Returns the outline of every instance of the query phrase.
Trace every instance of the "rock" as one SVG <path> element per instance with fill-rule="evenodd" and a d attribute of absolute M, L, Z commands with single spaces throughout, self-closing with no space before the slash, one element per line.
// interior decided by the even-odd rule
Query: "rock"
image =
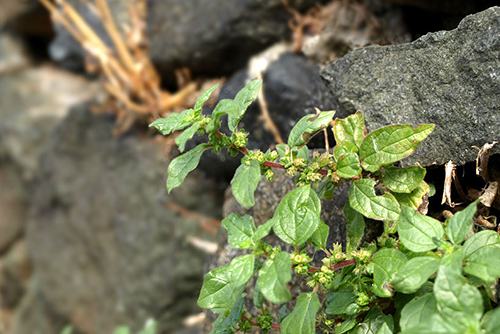
<path fill-rule="evenodd" d="M 0 74 L 5 74 L 17 71 L 28 66 L 30 62 L 26 54 L 26 48 L 23 42 L 19 38 L 7 33 L 0 33 Z"/>
<path fill-rule="evenodd" d="M 167 202 L 174 201 L 187 209 L 201 212 L 209 216 L 219 216 L 220 204 L 216 200 L 217 187 L 198 173 L 190 174 L 183 187 L 167 196 L 165 186 L 167 162 L 163 156 L 164 143 L 136 134 L 116 138 L 112 136 L 114 120 L 111 116 L 90 114 L 88 103 L 74 108 L 52 134 L 44 149 L 41 164 L 31 191 L 32 201 L 26 234 L 28 250 L 33 262 L 38 289 L 35 293 L 60 317 L 71 323 L 80 333 L 111 333 L 117 325 L 130 325 L 133 333 L 144 324 L 145 319 L 152 317 L 160 322 L 160 333 L 167 333 L 179 328 L 183 316 L 199 312 L 196 303 L 198 290 L 201 285 L 203 265 L 208 255 L 190 245 L 186 237 L 211 238 L 200 227 L 200 222 L 180 215 L 166 207 Z"/>
<path fill-rule="evenodd" d="M 14 309 L 20 301 L 26 289 L 32 273 L 32 268 L 27 253 L 25 241 L 21 240 L 12 246 L 8 253 L 2 256 L 0 260 L 0 307 L 3 309 Z"/>
<path fill-rule="evenodd" d="M 0 28 L 4 26 L 8 23 L 40 7 L 40 4 L 35 0 L 17 1 L 19 0 L 3 0 L 2 2 L 0 14 Z"/>
<path fill-rule="evenodd" d="M 362 110 L 365 114 L 366 124 L 369 131 L 391 124 L 413 124 L 432 123 L 436 125 L 434 132 L 419 147 L 413 155 L 402 161 L 403 165 L 409 165 L 418 161 L 422 166 L 441 165 L 450 160 L 459 165 L 475 160 L 478 152 L 472 146 L 479 146 L 499 139 L 497 126 L 500 122 L 500 23 L 500 7 L 493 7 L 480 13 L 466 17 L 455 30 L 431 33 L 411 43 L 397 46 L 372 46 L 356 50 L 325 68 L 322 74 L 334 97 L 335 108 L 342 114 Z M 499 146 L 492 153 L 499 152 Z"/>

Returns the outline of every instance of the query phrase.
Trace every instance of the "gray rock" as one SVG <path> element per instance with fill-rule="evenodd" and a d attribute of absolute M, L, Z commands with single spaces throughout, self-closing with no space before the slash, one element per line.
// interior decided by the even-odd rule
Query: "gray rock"
<path fill-rule="evenodd" d="M 455 30 L 428 34 L 410 44 L 383 47 L 375 46 L 358 49 L 324 69 L 322 75 L 334 96 L 335 107 L 342 113 L 351 113 L 361 109 L 365 114 L 367 127 L 370 132 L 385 125 L 402 123 L 416 125 L 423 123 L 432 123 L 436 125 L 435 130 L 410 158 L 403 160 L 404 166 L 418 161 L 424 166 L 443 164 L 451 159 L 456 165 L 475 160 L 478 151 L 471 147 L 499 140 L 498 127 L 500 119 L 500 7 L 493 7 L 480 13 L 466 17 Z M 493 153 L 500 151 L 497 147 Z"/>
<path fill-rule="evenodd" d="M 52 134 L 43 152 L 41 165 L 31 191 L 32 201 L 26 234 L 28 250 L 33 262 L 38 289 L 37 294 L 60 317 L 71 323 L 82 333 L 111 333 L 117 325 L 129 325 L 134 333 L 150 317 L 160 321 L 160 333 L 168 333 L 181 327 L 183 317 L 200 311 L 196 305 L 197 292 L 201 285 L 203 264 L 209 255 L 189 244 L 187 236 L 191 236 L 210 240 L 210 236 L 200 228 L 200 222 L 179 215 L 166 207 L 167 201 L 175 201 L 187 209 L 199 211 L 209 216 L 219 216 L 220 205 L 216 200 L 217 187 L 198 173 L 191 174 L 183 188 L 167 197 L 165 185 L 167 163 L 163 156 L 164 142 L 137 135 L 116 138 L 112 136 L 113 117 L 91 114 L 86 104 L 74 108 Z"/>

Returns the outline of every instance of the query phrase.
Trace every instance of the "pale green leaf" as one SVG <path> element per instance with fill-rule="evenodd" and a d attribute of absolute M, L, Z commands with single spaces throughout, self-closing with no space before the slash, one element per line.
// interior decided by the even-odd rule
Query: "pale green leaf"
<path fill-rule="evenodd" d="M 291 299 L 291 295 L 287 288 L 287 284 L 291 279 L 291 267 L 292 263 L 289 254 L 285 252 L 279 252 L 273 259 L 269 258 L 266 260 L 264 265 L 259 272 L 259 276 L 257 282 L 265 298 L 272 302 L 277 304 L 286 302 Z"/>
<path fill-rule="evenodd" d="M 215 313 L 219 313 L 228 310 L 241 295 L 245 287 L 244 285 L 236 286 L 232 284 L 229 274 L 230 264 L 211 271 L 206 275 L 204 281 L 198 300 L 198 305 L 203 308 L 209 308 Z"/>
<path fill-rule="evenodd" d="M 113 334 L 130 334 L 130 328 L 126 326 L 120 326 L 115 329 L 114 328 Z M 65 333 L 60 333 L 63 334 L 67 334 Z M 71 333 L 70 331 L 69 333 Z"/>
<path fill-rule="evenodd" d="M 400 324 L 401 330 L 405 333 L 409 329 L 417 326 L 421 323 L 427 321 L 430 317 L 432 315 L 437 313 L 437 304 L 435 299 L 433 293 L 428 293 L 416 297 L 403 307 L 401 313 Z"/>
<path fill-rule="evenodd" d="M 355 317 L 350 317 L 341 323 L 340 326 L 336 327 L 334 333 L 337 334 L 341 334 L 346 333 L 352 329 L 356 326 L 357 322 Z"/>
<path fill-rule="evenodd" d="M 258 284 L 256 284 L 254 289 L 253 298 L 253 302 L 255 307 L 259 309 L 261 308 L 263 304 L 265 299 L 264 296 L 261 291 Z"/>
<path fill-rule="evenodd" d="M 355 144 L 348 142 L 341 142 L 343 143 L 338 143 L 334 148 L 333 155 L 335 160 L 338 161 L 341 156 L 347 153 L 356 153 L 358 152 L 358 148 Z"/>
<path fill-rule="evenodd" d="M 246 285 L 247 283 L 254 274 L 255 257 L 251 254 L 241 256 L 237 257 L 232 260 L 229 266 L 228 273 L 229 281 L 233 286 L 237 286 Z"/>
<path fill-rule="evenodd" d="M 406 248 L 414 252 L 422 252 L 432 250 L 436 248 L 436 244 L 433 242 L 433 238 L 441 239 L 444 234 L 444 230 L 440 222 L 432 217 L 420 215 L 413 209 L 403 205 L 401 209 L 401 214 L 398 221 L 398 232 L 400 240 Z"/>
<path fill-rule="evenodd" d="M 306 144 L 317 133 L 329 125 L 334 115 L 335 111 L 325 111 L 315 115 L 307 115 L 300 119 L 292 129 L 289 135 L 288 141 L 288 145 L 292 147 L 300 147 Z"/>
<path fill-rule="evenodd" d="M 239 122 L 243 117 L 248 107 L 252 102 L 256 100 L 259 91 L 262 84 L 262 80 L 256 79 L 249 82 L 243 89 L 239 91 L 233 101 L 238 102 L 239 108 L 237 113 L 230 113 L 228 117 L 228 124 L 230 131 L 234 132 Z"/>
<path fill-rule="evenodd" d="M 338 160 L 336 166 L 336 172 L 338 176 L 345 178 L 352 178 L 359 175 L 362 171 L 357 153 L 344 153 Z"/>
<path fill-rule="evenodd" d="M 175 142 L 178 146 L 180 152 L 184 152 L 186 142 L 191 139 L 194 135 L 198 131 L 200 124 L 198 121 L 191 126 L 187 129 L 182 132 L 175 140 Z"/>
<path fill-rule="evenodd" d="M 158 325 L 156 321 L 152 319 L 147 319 L 144 325 L 144 326 L 138 334 L 155 334 L 157 329 Z"/>
<path fill-rule="evenodd" d="M 500 247 L 500 235 L 496 231 L 488 230 L 484 230 L 475 234 L 468 239 L 464 244 L 462 250 L 464 253 L 466 259 L 473 255 L 477 251 L 484 247 L 491 246 Z"/>
<path fill-rule="evenodd" d="M 374 281 L 373 290 L 374 294 L 380 297 L 391 297 L 393 293 L 389 286 L 389 282 L 393 280 L 394 276 L 401 268 L 405 264 L 407 260 L 406 256 L 399 250 L 390 248 L 386 248 L 378 251 L 372 256 L 371 261 L 373 264 L 373 273 Z"/>
<path fill-rule="evenodd" d="M 233 194 L 237 201 L 244 207 L 249 208 L 255 205 L 255 199 L 254 194 L 259 182 L 261 179 L 260 164 L 255 160 L 251 160 L 249 165 L 245 164 L 241 164 L 237 169 L 235 173 L 231 182 Z"/>
<path fill-rule="evenodd" d="M 209 88 L 198 97 L 196 102 L 194 110 L 198 113 L 202 113 L 201 112 L 203 104 L 207 101 L 212 93 L 218 88 L 219 84 L 217 84 Z"/>
<path fill-rule="evenodd" d="M 148 127 L 154 127 L 158 129 L 162 134 L 167 135 L 175 131 L 183 129 L 192 124 L 194 116 L 194 112 L 191 108 L 180 113 L 172 113 L 166 118 L 160 118 L 151 123 Z"/>
<path fill-rule="evenodd" d="M 454 244 L 458 244 L 462 243 L 467 235 L 472 229 L 473 226 L 472 219 L 477 209 L 477 205 L 481 200 L 477 200 L 466 207 L 465 209 L 454 214 L 448 221 L 446 233 L 450 241 Z"/>
<path fill-rule="evenodd" d="M 493 246 L 486 246 L 479 249 L 472 254 L 466 261 L 466 265 L 463 270 L 468 274 L 478 277 L 487 282 L 491 282 L 496 281 L 499 276 L 500 278 L 500 248 Z"/>
<path fill-rule="evenodd" d="M 396 290 L 407 294 L 416 292 L 429 278 L 432 275 L 436 272 L 439 265 L 439 259 L 431 256 L 420 256 L 411 259 L 407 262 L 404 265 L 397 273 L 391 283 L 395 288 Z"/>
<path fill-rule="evenodd" d="M 338 144 L 347 142 L 354 144 L 359 147 L 363 141 L 365 128 L 364 127 L 364 116 L 361 111 L 357 111 L 355 114 L 351 115 L 344 119 L 336 119 L 333 129 L 334 133 L 335 139 Z"/>
<path fill-rule="evenodd" d="M 245 249 L 253 247 L 254 243 L 254 236 L 256 231 L 253 219 L 250 215 L 246 215 L 242 217 L 234 213 L 232 213 L 222 221 L 222 227 L 227 231 L 228 235 L 228 243 L 230 243 L 232 248 Z"/>
<path fill-rule="evenodd" d="M 412 154 L 420 142 L 421 142 L 435 129 L 433 124 L 420 125 L 415 129 L 410 125 L 392 125 L 381 128 L 372 132 L 366 136 L 360 146 L 359 154 L 362 167 L 368 171 L 375 172 L 379 170 L 381 166 L 398 161 Z"/>
<path fill-rule="evenodd" d="M 167 189 L 169 193 L 173 189 L 181 185 L 188 174 L 192 171 L 198 166 L 201 156 L 206 148 L 206 144 L 201 144 L 189 151 L 177 157 L 171 161 L 168 168 Z"/>
<path fill-rule="evenodd" d="M 320 307 L 320 303 L 317 294 L 314 292 L 301 294 L 298 298 L 295 307 L 291 314 L 286 317 L 282 322 L 281 327 L 281 333 L 286 334 L 315 334 L 316 315 Z"/>
<path fill-rule="evenodd" d="M 353 210 L 348 201 L 344 207 L 344 215 L 346 219 L 347 238 L 346 253 L 349 254 L 352 250 L 356 250 L 359 246 L 362 238 L 364 234 L 365 226 L 365 222 L 362 214 L 355 210 Z"/>
<path fill-rule="evenodd" d="M 61 332 L 60 334 L 72 334 L 73 332 L 73 327 L 71 325 L 67 325 Z"/>
<path fill-rule="evenodd" d="M 383 323 L 382 327 L 378 330 L 377 334 L 393 334 L 393 332 L 389 327 L 387 324 L 388 323 Z"/>
<path fill-rule="evenodd" d="M 237 332 L 238 328 L 238 324 L 241 319 L 241 313 L 243 309 L 244 305 L 244 298 L 239 298 L 234 304 L 231 309 L 230 313 L 222 313 L 213 324 L 213 331 L 209 334 L 231 334 Z M 154 332 L 150 334 L 156 334 Z"/>
<path fill-rule="evenodd" d="M 357 334 L 377 334 L 382 327 L 384 323 L 387 324 L 390 330 L 394 329 L 393 319 L 391 315 L 385 315 L 379 310 L 375 308 L 372 308 L 366 317 L 363 323 L 358 324 L 358 326 L 350 333 Z"/>
<path fill-rule="evenodd" d="M 465 327 L 455 321 L 449 320 L 444 318 L 438 313 L 436 314 L 431 314 L 427 317 L 421 322 L 415 326 L 402 331 L 401 334 L 461 334 L 470 333 L 465 331 Z M 471 333 L 478 333 L 476 332 L 470 332 Z"/>
<path fill-rule="evenodd" d="M 210 123 L 207 125 L 206 130 L 209 133 L 215 132 L 221 125 L 220 122 L 220 117 L 227 114 L 230 115 L 237 115 L 239 111 L 239 107 L 238 103 L 232 100 L 226 99 L 222 99 L 217 105 L 213 111 Z"/>
<path fill-rule="evenodd" d="M 429 185 L 423 180 L 414 190 L 409 193 L 392 193 L 398 202 L 402 206 L 407 206 L 417 210 L 423 202 L 425 195 L 429 193 L 430 189 Z"/>
<path fill-rule="evenodd" d="M 394 196 L 388 193 L 381 196 L 377 196 L 374 189 L 375 181 L 370 179 L 360 179 L 354 181 L 351 187 L 349 198 L 349 202 L 351 207 L 362 214 L 366 217 L 378 220 L 397 220 L 400 212 L 400 207 Z"/>
<path fill-rule="evenodd" d="M 333 292 L 328 295 L 326 303 L 326 307 L 325 312 L 331 315 L 341 315 L 346 313 L 348 308 L 351 304 L 355 303 L 357 297 L 352 290 L 340 290 L 342 291 Z"/>
<path fill-rule="evenodd" d="M 400 168 L 392 166 L 388 166 L 382 173 L 382 181 L 387 188 L 392 191 L 398 193 L 410 193 L 422 182 L 424 178 L 426 173 L 426 169 L 419 166 L 411 166 L 404 168 Z"/>
<path fill-rule="evenodd" d="M 254 237 L 254 241 L 256 242 L 261 239 L 268 235 L 272 227 L 274 226 L 275 222 L 276 221 L 272 220 L 272 219 L 263 224 L 258 226 L 257 230 Z"/>
<path fill-rule="evenodd" d="M 317 228 L 314 232 L 311 237 L 311 241 L 316 248 L 317 249 L 326 249 L 326 245 L 329 234 L 329 227 L 324 222 L 320 220 Z"/>
<path fill-rule="evenodd" d="M 482 321 L 482 326 L 486 331 L 487 334 L 500 334 L 500 308 L 497 307 L 497 308 L 489 311 L 483 316 Z"/>

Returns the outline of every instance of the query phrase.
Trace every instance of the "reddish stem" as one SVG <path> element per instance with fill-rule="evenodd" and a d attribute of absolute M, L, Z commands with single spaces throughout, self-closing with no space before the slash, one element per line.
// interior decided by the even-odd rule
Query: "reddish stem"
<path fill-rule="evenodd" d="M 356 264 L 356 260 L 352 259 L 348 260 L 344 260 L 339 262 L 331 267 L 332 271 L 335 271 L 342 268 Z M 321 270 L 321 268 L 315 267 L 311 267 L 308 271 L 308 272 L 313 273 Z"/>

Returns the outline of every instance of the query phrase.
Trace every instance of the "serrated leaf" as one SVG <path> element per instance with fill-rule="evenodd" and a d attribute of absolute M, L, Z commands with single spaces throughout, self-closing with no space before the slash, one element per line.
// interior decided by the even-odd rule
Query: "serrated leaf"
<path fill-rule="evenodd" d="M 334 115 L 335 111 L 325 111 L 315 115 L 307 115 L 300 119 L 292 129 L 289 135 L 288 142 L 289 147 L 300 147 L 306 144 L 317 133 L 324 128 L 329 125 Z"/>
<path fill-rule="evenodd" d="M 178 146 L 180 152 L 184 152 L 186 142 L 191 139 L 194 135 L 198 131 L 200 123 L 196 122 L 191 126 L 187 129 L 182 132 L 175 140 L 175 142 Z"/>
<path fill-rule="evenodd" d="M 403 333 L 412 328 L 417 326 L 421 323 L 427 321 L 432 315 L 437 313 L 437 304 L 435 299 L 433 293 L 427 293 L 421 296 L 417 296 L 404 306 L 401 312 L 400 326 Z"/>
<path fill-rule="evenodd" d="M 316 330 L 315 327 L 316 319 L 316 315 L 320 307 L 320 303 L 317 294 L 314 292 L 301 294 L 298 298 L 296 305 L 293 311 L 282 321 L 281 328 L 281 333 L 286 334 L 315 334 Z"/>
<path fill-rule="evenodd" d="M 481 248 L 476 251 L 470 256 L 468 257 L 464 270 L 467 274 L 475 276 L 480 278 L 486 282 L 491 282 L 496 281 L 499 276 L 500 278 L 500 248 L 493 246 L 487 246 Z"/>
<path fill-rule="evenodd" d="M 191 108 L 180 113 L 171 113 L 168 117 L 164 118 L 160 118 L 149 124 L 149 127 L 154 127 L 158 129 L 163 135 L 167 135 L 175 131 L 183 129 L 192 124 L 192 121 L 194 116 L 194 112 Z"/>
<path fill-rule="evenodd" d="M 261 179 L 260 164 L 255 160 L 251 160 L 249 165 L 245 164 L 241 164 L 237 169 L 235 173 L 231 182 L 233 194 L 237 201 L 243 206 L 247 208 L 253 207 L 255 204 L 255 199 L 254 194 L 259 182 Z"/>
<path fill-rule="evenodd" d="M 318 249 L 326 249 L 326 245 L 329 234 L 329 227 L 324 222 L 320 220 L 317 228 L 314 232 L 311 237 L 311 241 L 314 246 Z"/>
<path fill-rule="evenodd" d="M 400 250 L 389 248 L 378 250 L 372 257 L 370 261 L 374 264 L 373 269 L 374 284 L 373 289 L 374 294 L 380 297 L 390 297 L 394 294 L 389 287 L 389 282 L 392 281 L 395 275 L 407 261 L 406 256 Z"/>
<path fill-rule="evenodd" d="M 255 257 L 251 254 L 241 256 L 237 257 L 232 260 L 229 266 L 228 273 L 230 283 L 234 286 L 246 285 L 251 278 L 254 274 Z"/>
<path fill-rule="evenodd" d="M 211 271 L 206 275 L 204 281 L 198 300 L 198 305 L 203 308 L 209 308 L 215 313 L 219 313 L 228 310 L 241 295 L 245 287 L 244 285 L 236 286 L 230 282 L 229 272 L 230 264 Z"/>
<path fill-rule="evenodd" d="M 341 291 L 333 292 L 328 295 L 327 299 L 325 313 L 332 315 L 340 315 L 345 314 L 349 306 L 356 301 L 357 297 L 352 290 L 343 290 Z"/>
<path fill-rule="evenodd" d="M 482 319 L 482 326 L 486 331 L 487 334 L 500 334 L 500 308 L 496 308 L 496 309 L 491 310 L 486 313 L 485 314 Z"/>
<path fill-rule="evenodd" d="M 393 319 L 391 315 L 384 315 L 379 309 L 372 308 L 366 317 L 363 323 L 358 324 L 352 333 L 357 334 L 377 334 L 382 327 L 384 323 L 387 324 L 390 330 L 394 330 L 394 324 Z"/>
<path fill-rule="evenodd" d="M 355 210 L 350 206 L 348 201 L 344 207 L 344 215 L 346 219 L 347 238 L 346 253 L 349 254 L 353 250 L 357 249 L 364 234 L 365 226 L 365 222 L 362 214 Z"/>
<path fill-rule="evenodd" d="M 420 215 L 413 209 L 403 205 L 401 209 L 401 214 L 398 221 L 398 232 L 400 240 L 404 245 L 405 247 L 414 252 L 423 252 L 432 250 L 436 248 L 436 244 L 433 242 L 433 238 L 441 239 L 444 234 L 444 230 L 440 222 L 432 217 Z"/>
<path fill-rule="evenodd" d="M 229 114 L 228 119 L 228 124 L 230 131 L 234 132 L 239 122 L 243 117 L 248 107 L 252 102 L 256 100 L 263 80 L 256 79 L 249 82 L 243 89 L 239 91 L 234 99 L 234 101 L 238 103 L 239 109 L 237 113 L 233 114 Z"/>
<path fill-rule="evenodd" d="M 236 301 L 232 307 L 230 312 L 221 314 L 214 323 L 212 332 L 209 334 L 231 334 L 237 332 L 238 328 L 238 324 L 241 319 L 241 313 L 243 309 L 244 303 L 244 298 L 241 298 Z"/>
<path fill-rule="evenodd" d="M 352 178 L 359 175 L 362 171 L 357 153 L 344 153 L 338 160 L 336 166 L 336 172 L 338 176 L 345 178 Z"/>
<path fill-rule="evenodd" d="M 423 198 L 428 192 L 429 194 L 430 189 L 429 185 L 423 180 L 412 192 L 408 193 L 392 193 L 398 202 L 402 206 L 407 206 L 417 210 L 423 202 Z"/>
<path fill-rule="evenodd" d="M 378 220 L 397 220 L 400 212 L 400 207 L 394 196 L 388 193 L 381 196 L 377 196 L 374 189 L 375 181 L 370 179 L 360 179 L 354 181 L 351 187 L 349 198 L 349 202 L 351 207 L 362 214 L 366 217 Z"/>
<path fill-rule="evenodd" d="M 392 191 L 398 193 L 409 193 L 413 191 L 422 182 L 424 178 L 426 173 L 426 169 L 419 166 L 411 166 L 403 168 L 393 167 L 395 166 L 389 166 L 381 173 L 382 181 L 387 188 Z"/>
<path fill-rule="evenodd" d="M 189 151 L 177 157 L 171 161 L 168 168 L 167 189 L 170 194 L 171 190 L 181 185 L 188 174 L 195 169 L 198 165 L 201 157 L 207 144 L 201 144 Z"/>
<path fill-rule="evenodd" d="M 217 105 L 213 111 L 212 114 L 210 123 L 207 125 L 206 130 L 209 133 L 215 132 L 221 125 L 220 122 L 220 117 L 227 114 L 230 115 L 237 115 L 239 111 L 239 107 L 238 103 L 232 100 L 228 99 L 222 99 Z"/>
<path fill-rule="evenodd" d="M 289 254 L 284 252 L 279 252 L 273 259 L 269 258 L 265 261 L 264 267 L 260 270 L 257 282 L 265 298 L 272 302 L 277 304 L 286 302 L 291 299 L 291 295 L 286 286 L 291 279 L 291 267 L 292 263 Z"/>
<path fill-rule="evenodd" d="M 411 125 L 392 125 L 381 128 L 372 132 L 365 137 L 360 146 L 359 155 L 363 169 L 368 171 L 375 172 L 379 170 L 381 166 L 398 161 L 412 154 L 420 142 L 422 142 L 434 129 L 434 124 L 423 124 L 414 129 Z"/>
<path fill-rule="evenodd" d="M 344 143 L 339 143 L 334 147 L 333 154 L 335 160 L 338 161 L 339 158 L 343 155 L 347 153 L 356 153 L 358 152 L 358 148 L 355 144 L 348 142 L 342 142 Z"/>
<path fill-rule="evenodd" d="M 199 113 L 201 113 L 202 108 L 203 104 L 207 101 L 212 93 L 218 88 L 219 84 L 217 84 L 209 88 L 198 97 L 196 102 L 194 110 Z"/>
<path fill-rule="evenodd" d="M 242 217 L 234 213 L 232 213 L 222 221 L 222 227 L 227 231 L 228 235 L 228 243 L 230 243 L 232 248 L 245 249 L 253 247 L 254 243 L 254 236 L 256 231 L 253 219 L 250 215 L 246 215 Z"/>
<path fill-rule="evenodd" d="M 499 247 L 500 249 L 500 235 L 495 231 L 488 230 L 484 230 L 475 234 L 468 239 L 464 244 L 462 250 L 465 255 L 466 260 L 471 256 L 477 251 L 484 247 L 490 246 Z"/>
<path fill-rule="evenodd" d="M 357 111 L 355 114 L 351 115 L 344 119 L 336 119 L 333 129 L 335 139 L 337 143 L 351 143 L 359 147 L 363 141 L 364 135 L 364 116 L 361 111 Z"/>
<path fill-rule="evenodd" d="M 439 264 L 439 259 L 431 256 L 420 256 L 411 259 L 407 262 L 404 265 L 396 274 L 391 283 L 395 288 L 396 290 L 407 294 L 416 292 L 429 278 L 432 275 L 437 271 Z"/>
<path fill-rule="evenodd" d="M 465 209 L 454 214 L 448 221 L 446 233 L 450 241 L 454 244 L 458 244 L 462 243 L 467 235 L 472 229 L 473 226 L 472 219 L 477 209 L 477 205 L 480 201 L 480 198 L 469 205 Z"/>

